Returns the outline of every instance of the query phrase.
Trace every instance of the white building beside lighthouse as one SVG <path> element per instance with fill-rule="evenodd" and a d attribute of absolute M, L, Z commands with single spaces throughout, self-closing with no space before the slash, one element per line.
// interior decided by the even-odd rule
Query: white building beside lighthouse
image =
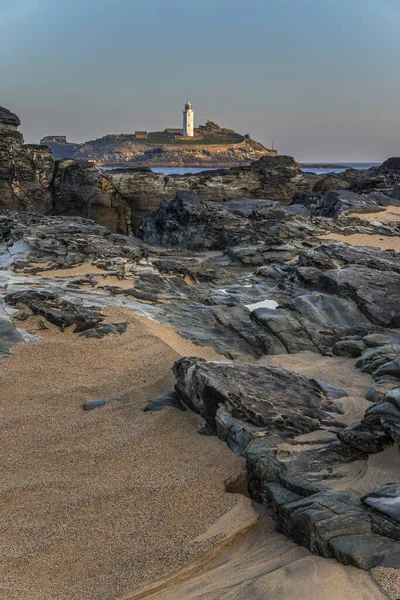
<path fill-rule="evenodd" d="M 188 99 L 185 105 L 185 109 L 183 112 L 183 133 L 182 133 L 184 137 L 194 137 L 194 112 L 191 104 Z"/>

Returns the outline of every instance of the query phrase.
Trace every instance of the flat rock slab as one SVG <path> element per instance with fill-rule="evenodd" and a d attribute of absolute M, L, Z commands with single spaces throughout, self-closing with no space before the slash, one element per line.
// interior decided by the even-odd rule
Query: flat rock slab
<path fill-rule="evenodd" d="M 194 358 L 187 357 L 176 362 L 173 369 L 177 379 L 176 391 L 183 402 L 193 410 L 201 414 L 212 428 L 215 428 L 215 418 L 220 405 L 233 417 L 259 427 L 264 427 L 277 432 L 282 436 L 292 437 L 318 429 L 321 425 L 340 426 L 333 415 L 339 411 L 316 382 L 291 372 L 278 368 L 239 363 L 207 362 Z"/>
<path fill-rule="evenodd" d="M 364 503 L 394 520 L 400 524 L 400 483 L 394 483 L 380 486 L 364 494 L 361 499 Z"/>

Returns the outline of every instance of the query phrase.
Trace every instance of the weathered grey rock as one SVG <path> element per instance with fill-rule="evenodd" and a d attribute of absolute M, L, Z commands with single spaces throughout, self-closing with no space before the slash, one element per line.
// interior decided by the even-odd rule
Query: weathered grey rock
<path fill-rule="evenodd" d="M 333 353 L 338 356 L 346 356 L 350 357 L 355 358 L 359 357 L 366 346 L 362 340 L 344 340 L 336 343 L 333 347 Z"/>
<path fill-rule="evenodd" d="M 20 124 L 20 120 L 17 115 L 5 108 L 0 106 L 0 130 L 17 129 Z"/>
<path fill-rule="evenodd" d="M 53 202 L 52 213 L 58 215 L 73 215 L 91 219 L 117 233 L 126 234 L 131 233 L 131 214 L 129 206 L 117 191 L 101 173 L 90 163 L 73 160 L 65 160 L 56 162 L 53 184 Z"/>
<path fill-rule="evenodd" d="M 398 301 L 400 290 L 400 274 L 396 272 L 382 271 L 360 267 L 346 267 L 344 268 L 327 271 L 321 274 L 318 280 L 318 286 L 320 290 L 350 298 L 355 302 L 362 313 L 373 323 L 386 327 L 400 327 L 400 307 Z"/>
<path fill-rule="evenodd" d="M 17 330 L 11 319 L 8 316 L 6 312 L 3 307 L 2 302 L 0 302 L 0 358 L 8 357 L 12 353 L 12 349 L 16 344 L 24 342 L 21 334 Z"/>
<path fill-rule="evenodd" d="M 221 406 L 233 417 L 259 427 L 266 427 L 272 432 L 279 432 L 280 436 L 289 438 L 301 433 L 313 431 L 322 423 L 334 426 L 340 426 L 334 415 L 337 411 L 336 407 L 325 395 L 319 386 L 312 381 L 293 373 L 272 367 L 264 367 L 248 364 L 208 362 L 193 358 L 184 358 L 175 363 L 173 370 L 177 379 L 176 390 L 181 400 L 193 410 L 201 414 L 209 425 L 215 428 L 215 420 L 218 410 Z"/>
<path fill-rule="evenodd" d="M 389 206 L 400 206 L 400 198 L 396 198 L 396 185 L 392 197 L 382 192 L 378 191 L 372 192 L 367 195 L 367 199 L 374 202 L 380 206 L 386 207 Z M 379 220 L 379 216 L 377 214 L 377 220 Z"/>
<path fill-rule="evenodd" d="M 176 392 L 171 392 L 160 397 L 149 402 L 144 408 L 144 412 L 150 412 L 159 411 L 163 410 L 166 406 L 171 406 L 178 409 L 183 410 L 187 409 L 182 405 Z"/>
<path fill-rule="evenodd" d="M 93 307 L 91 308 L 86 307 L 82 304 L 74 303 L 64 300 L 55 293 L 30 290 L 7 295 L 5 299 L 7 303 L 15 306 L 22 305 L 28 306 L 34 314 L 39 314 L 45 318 L 50 322 L 58 326 L 63 331 L 65 327 L 75 324 L 75 332 L 81 332 L 96 327 L 103 319 L 99 310 Z"/>
<path fill-rule="evenodd" d="M 343 536 L 335 537 L 329 544 L 334 557 L 340 562 L 346 565 L 350 565 L 367 570 L 377 566 L 384 566 L 392 568 L 400 568 L 400 543 L 380 536 L 375 534 L 365 535 L 349 535 L 345 532 Z"/>
<path fill-rule="evenodd" d="M 310 267 L 325 271 L 335 268 L 349 266 L 366 267 L 370 269 L 400 273 L 400 254 L 394 251 L 383 251 L 373 247 L 363 246 L 359 247 L 343 243 L 320 244 L 317 248 L 306 250 L 300 253 L 298 264 L 303 267 Z"/>
<path fill-rule="evenodd" d="M 54 160 L 52 154 L 47 148 L 35 145 L 24 145 L 22 136 L 17 130 L 20 123 L 18 117 L 6 109 L 1 107 L 0 112 L 0 208 L 6 208 L 14 210 L 29 210 L 44 213 L 50 213 L 52 208 L 52 192 L 51 187 L 54 169 Z"/>
<path fill-rule="evenodd" d="M 393 483 L 380 486 L 369 491 L 362 496 L 361 499 L 364 503 L 388 517 L 396 521 L 400 526 L 400 483 Z"/>
<path fill-rule="evenodd" d="M 331 217 L 335 218 L 343 214 L 354 213 L 365 213 L 378 212 L 382 210 L 374 200 L 360 195 L 347 190 L 333 190 L 326 193 L 322 198 L 313 212 L 316 214 L 326 217 Z"/>
<path fill-rule="evenodd" d="M 137 235 L 148 244 L 178 248 L 201 249 L 220 249 L 226 247 L 226 239 L 232 229 L 244 225 L 244 221 L 220 204 L 202 201 L 194 192 L 178 192 L 174 201 L 167 203 L 162 203 L 158 211 L 142 219 Z"/>

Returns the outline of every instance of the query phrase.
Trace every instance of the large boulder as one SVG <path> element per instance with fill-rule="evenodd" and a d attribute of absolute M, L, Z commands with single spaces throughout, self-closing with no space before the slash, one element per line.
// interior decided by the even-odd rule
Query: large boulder
<path fill-rule="evenodd" d="M 320 275 L 317 284 L 319 289 L 335 295 L 341 295 L 354 300 L 360 310 L 372 323 L 386 327 L 400 327 L 400 306 L 398 301 L 400 292 L 400 274 L 392 271 L 383 271 L 355 266 L 343 267 L 345 268 L 326 271 Z"/>
<path fill-rule="evenodd" d="M 138 232 L 138 236 L 149 244 L 169 247 L 197 249 L 220 249 L 225 248 L 227 237 L 232 230 L 246 223 L 244 219 L 240 218 L 220 204 L 203 201 L 193 192 L 178 192 L 175 199 L 169 203 L 162 203 L 159 209 L 141 221 Z"/>
<path fill-rule="evenodd" d="M 5 108 L 0 106 L 0 129 L 14 129 L 14 130 L 18 128 L 20 124 L 20 120 L 18 116 Z"/>
<path fill-rule="evenodd" d="M 177 379 L 176 391 L 183 402 L 193 410 L 200 413 L 211 428 L 215 429 L 215 419 L 218 409 L 222 407 L 233 417 L 259 427 L 267 427 L 269 431 L 279 433 L 280 436 L 290 438 L 301 433 L 307 433 L 318 429 L 322 424 L 337 425 L 336 416 L 337 409 L 316 382 L 282 369 L 239 363 L 206 362 L 199 359 L 185 358 L 175 362 L 174 373 Z"/>
<path fill-rule="evenodd" d="M 326 217 L 331 217 L 335 218 L 350 213 L 367 213 L 378 212 L 382 210 L 373 199 L 365 197 L 347 190 L 340 189 L 342 190 L 333 190 L 328 192 L 323 196 L 318 204 L 314 209 L 314 213 Z"/>

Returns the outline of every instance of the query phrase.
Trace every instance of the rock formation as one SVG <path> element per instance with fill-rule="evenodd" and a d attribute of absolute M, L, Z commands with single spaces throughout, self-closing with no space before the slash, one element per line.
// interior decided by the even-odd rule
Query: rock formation
<path fill-rule="evenodd" d="M 52 192 L 51 188 L 54 170 L 54 160 L 52 154 L 46 147 L 35 145 L 24 145 L 22 136 L 17 130 L 20 122 L 18 117 L 6 109 L 0 107 L 0 206 L 15 210 L 36 210 L 43 213 L 50 213 L 52 209 Z"/>

